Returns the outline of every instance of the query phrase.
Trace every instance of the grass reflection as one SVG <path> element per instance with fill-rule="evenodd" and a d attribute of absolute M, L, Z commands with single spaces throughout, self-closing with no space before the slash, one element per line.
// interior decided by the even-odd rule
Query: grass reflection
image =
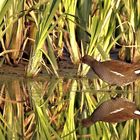
<path fill-rule="evenodd" d="M 135 89 L 130 86 L 126 87 L 116 92 L 116 87 L 109 87 L 104 84 L 96 79 L 95 80 L 91 80 L 84 78 L 80 79 L 80 78 L 68 79 L 62 78 L 58 79 L 52 77 L 52 78 L 40 81 L 37 81 L 28 79 L 24 80 L 25 79 L 18 80 L 18 79 L 6 81 L 1 80 L 0 89 L 0 120 L 1 125 L 0 130 L 0 137 L 3 139 L 65 139 L 63 140 L 72 139 L 108 139 L 127 139 L 131 140 L 135 139 L 139 139 L 139 135 L 140 125 L 139 120 L 130 120 L 125 122 L 112 124 L 113 123 L 97 122 L 94 124 L 87 128 L 81 125 L 81 120 L 90 116 L 95 109 L 101 104 L 105 101 L 109 100 L 113 97 L 119 93 L 120 98 L 126 98 L 131 101 L 135 102 L 139 109 L 140 103 L 138 82 L 135 83 Z"/>

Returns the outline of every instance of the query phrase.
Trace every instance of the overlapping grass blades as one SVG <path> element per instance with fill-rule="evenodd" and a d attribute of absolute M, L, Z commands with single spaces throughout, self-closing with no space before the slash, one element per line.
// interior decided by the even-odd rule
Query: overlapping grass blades
<path fill-rule="evenodd" d="M 90 42 L 87 46 L 83 46 L 84 53 L 87 54 L 94 56 L 94 58 L 100 59 L 101 58 L 105 60 L 109 58 L 109 54 L 110 50 L 116 42 L 115 42 L 118 38 L 115 39 L 115 41 L 113 41 L 113 38 L 112 38 L 114 34 L 116 22 L 115 19 L 115 15 L 117 14 L 119 6 L 120 1 L 115 1 L 109 0 L 111 1 L 104 1 L 104 5 L 102 7 L 102 2 L 99 2 L 98 5 L 100 10 L 92 17 L 91 18 L 89 29 L 91 35 Z M 89 69 L 89 68 L 87 65 L 83 64 L 82 67 L 81 75 L 86 75 Z"/>
<path fill-rule="evenodd" d="M 26 73 L 27 77 L 33 77 L 37 75 L 41 68 L 43 58 L 42 57 L 43 52 L 47 57 L 51 63 L 54 74 L 58 77 L 58 72 L 57 74 L 58 67 L 56 59 L 59 57 L 63 57 L 64 48 L 69 51 L 73 64 L 79 63 L 81 55 L 87 54 L 91 55 L 98 59 L 102 59 L 104 60 L 109 59 L 109 54 L 110 50 L 114 47 L 118 39 L 120 39 L 119 45 L 135 48 L 139 55 L 139 46 L 140 42 L 138 37 L 140 33 L 139 28 L 140 13 L 139 6 L 139 0 L 135 4 L 135 1 L 129 1 L 121 0 L 117 1 L 113 0 L 105 1 L 107 0 L 91 2 L 90 0 L 84 1 L 83 0 L 77 1 L 72 1 L 68 0 L 64 1 L 46 1 L 37 2 L 33 0 L 25 2 L 23 1 L 7 1 L 3 0 L 1 4 L 0 29 L 0 34 L 2 50 L 3 51 L 0 55 L 6 58 L 6 63 L 13 64 L 19 63 L 23 53 L 24 53 L 24 48 L 28 48 L 29 54 L 31 55 Z M 83 65 L 81 75 L 86 75 L 89 69 L 86 65 Z M 27 40 L 32 40 L 35 39 L 35 42 L 33 48 L 30 43 L 29 45 Z M 33 23 L 36 29 L 35 32 L 29 27 Z M 37 37 L 29 38 L 33 36 L 28 36 L 28 32 Z M 57 34 L 57 37 L 54 42 L 53 38 L 54 39 Z M 137 52 L 132 49 L 132 53 Z M 80 73 L 79 69 L 77 73 Z M 30 52 L 29 50 L 33 50 Z"/>
<path fill-rule="evenodd" d="M 114 46 L 119 38 L 122 42 L 118 44 L 129 47 L 133 47 L 137 50 L 139 49 L 140 41 L 139 37 L 140 33 L 140 0 L 135 1 L 133 0 L 117 0 L 119 1 L 113 0 L 94 1 L 93 3 L 89 0 L 71 1 L 67 0 L 59 1 L 61 0 L 53 1 L 55 0 L 36 1 L 32 0 L 28 1 L 19 0 L 3 0 L 0 6 L 0 36 L 2 52 L 0 54 L 10 65 L 12 57 L 14 64 L 18 63 L 21 57 L 20 53 L 25 50 L 21 47 L 26 45 L 23 40 L 27 41 L 29 36 L 25 34 L 31 24 L 25 29 L 24 21 L 27 22 L 33 22 L 35 27 L 35 32 L 32 32 L 33 36 L 32 40 L 35 39 L 35 43 L 32 49 L 26 74 L 29 77 L 33 77 L 37 75 L 41 68 L 43 58 L 42 57 L 43 53 L 49 61 L 55 75 L 59 77 L 57 72 L 58 68 L 56 58 L 63 55 L 63 50 L 69 50 L 72 62 L 75 64 L 79 61 L 81 55 L 88 54 L 98 59 L 105 60 L 109 58 L 110 49 Z M 80 120 L 90 115 L 98 105 L 107 99 L 110 99 L 111 93 L 107 92 L 108 88 L 102 88 L 105 84 L 96 80 L 78 79 L 69 79 L 65 78 L 57 79 L 51 76 L 51 79 L 46 79 L 46 81 L 37 81 L 29 79 L 26 81 L 11 80 L 8 82 L 4 80 L 0 84 L 1 91 L 0 94 L 0 138 L 3 139 L 81 139 L 101 139 L 106 140 L 110 139 L 117 140 L 121 139 L 138 140 L 140 139 L 140 124 L 139 120 L 133 120 L 117 124 L 113 124 L 98 122 L 89 128 L 83 128 L 81 125 Z M 140 107 L 139 88 L 139 83 L 136 83 L 136 93 L 128 90 L 126 94 L 122 94 L 122 97 L 126 97 L 131 100 L 136 102 L 139 108 Z M 90 68 L 83 64 L 81 74 L 78 68 L 80 75 L 85 76 Z M 67 40 L 70 44 L 69 49 L 66 43 L 64 32 L 67 33 Z M 54 35 L 58 35 L 56 40 L 53 43 Z M 55 54 L 54 49 L 54 45 L 56 50 L 59 54 Z M 119 35 L 115 32 L 119 29 Z M 86 30 L 91 36 L 91 37 L 84 31 Z M 12 8 L 13 12 L 9 13 Z M 51 32 L 58 32 L 55 34 Z"/>
<path fill-rule="evenodd" d="M 38 32 L 37 32 L 35 41 L 35 45 L 32 52 L 28 66 L 27 71 L 27 77 L 34 77 L 39 72 L 41 65 L 42 57 L 42 53 L 41 48 L 42 50 L 45 45 L 45 40 L 54 27 L 52 23 L 54 16 L 55 15 L 57 10 L 58 10 L 58 5 L 59 7 L 60 0 L 56 0 L 58 1 L 51 1 L 47 3 L 41 8 L 43 8 L 41 12 L 39 16 L 38 26 L 37 29 L 38 27 Z M 58 67 L 56 62 L 55 62 L 56 60 L 51 58 L 55 65 L 55 68 L 57 71 Z"/>
<path fill-rule="evenodd" d="M 140 47 L 140 42 L 138 37 L 140 30 L 140 12 L 138 7 L 140 2 L 139 0 L 135 2 L 136 1 L 128 1 L 124 0 L 120 3 L 123 4 L 124 4 L 123 10 L 119 12 L 117 15 L 118 22 L 120 27 L 120 31 L 123 32 L 121 40 L 119 42 L 123 47 L 123 48 L 120 54 L 122 58 L 127 60 L 128 61 L 139 61 Z M 123 19 L 121 16 L 121 12 L 123 12 L 125 9 L 126 17 L 127 15 L 127 20 L 125 20 L 125 16 Z"/>
<path fill-rule="evenodd" d="M 69 103 L 69 105 L 68 110 L 66 114 L 66 121 L 64 125 L 64 128 L 62 133 L 62 137 L 64 140 L 67 139 L 65 140 L 70 139 L 76 139 L 74 140 L 78 139 L 76 137 L 75 123 L 74 120 L 75 114 L 74 109 L 75 99 L 77 87 L 77 81 L 75 80 L 74 79 L 71 85 L 71 90 L 69 94 L 69 100 L 70 98 Z"/>
<path fill-rule="evenodd" d="M 65 11 L 67 14 L 68 29 L 70 42 L 70 46 L 69 50 L 71 55 L 71 59 L 74 64 L 77 64 L 80 60 L 80 52 L 79 47 L 76 40 L 75 27 L 76 26 L 75 23 L 75 17 L 73 16 L 76 16 L 77 0 L 72 1 L 70 0 L 63 0 L 63 4 L 64 4 Z"/>
<path fill-rule="evenodd" d="M 48 115 L 47 110 L 49 107 L 48 103 L 48 99 L 45 101 L 44 102 L 43 95 L 44 97 L 43 93 L 46 93 L 43 91 L 43 87 L 42 83 L 34 82 L 30 81 L 32 82 L 28 82 L 28 88 L 31 94 L 30 96 L 32 99 L 32 104 L 35 115 L 36 123 L 36 132 L 33 137 L 33 138 L 38 139 L 53 139 L 53 137 L 59 139 L 60 139 L 60 137 L 57 133 L 53 128 L 50 123 L 50 121 Z M 53 96 L 50 94 L 52 94 L 54 89 L 57 84 L 57 82 L 53 80 L 51 81 L 54 82 L 49 84 L 51 85 L 49 85 L 47 94 L 49 94 L 48 97 L 49 99 L 49 96 Z"/>

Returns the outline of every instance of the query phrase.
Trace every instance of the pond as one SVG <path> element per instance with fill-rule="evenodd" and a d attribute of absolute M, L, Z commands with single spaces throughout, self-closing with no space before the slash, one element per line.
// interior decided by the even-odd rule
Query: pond
<path fill-rule="evenodd" d="M 140 123 L 139 119 L 140 97 L 140 91 L 139 80 L 127 86 L 123 87 L 110 86 L 97 78 L 90 73 L 84 78 L 76 77 L 74 72 L 68 77 L 67 75 L 63 76 L 62 73 L 60 78 L 45 76 L 45 73 L 42 73 L 42 75 L 34 79 L 28 79 L 23 77 L 24 74 L 22 72 L 18 75 L 14 72 L 18 68 L 10 69 L 10 73 L 6 74 L 1 72 L 0 87 L 0 105 L 1 115 L 0 113 L 1 124 L 0 135 L 1 139 L 47 139 L 56 140 L 54 139 L 74 140 L 78 139 L 82 140 L 86 139 L 93 140 L 103 139 L 108 140 L 112 139 L 113 140 L 127 140 L 131 140 L 140 139 Z M 92 117 L 89 116 L 93 113 Z"/>

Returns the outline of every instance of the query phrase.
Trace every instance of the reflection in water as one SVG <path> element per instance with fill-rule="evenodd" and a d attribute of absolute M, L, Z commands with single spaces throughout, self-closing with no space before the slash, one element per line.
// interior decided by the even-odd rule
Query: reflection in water
<path fill-rule="evenodd" d="M 137 108 L 135 103 L 123 98 L 119 98 L 118 97 L 114 98 L 110 100 L 108 100 L 104 102 L 96 108 L 90 117 L 86 119 L 83 119 L 82 122 L 83 126 L 89 127 L 89 126 L 98 121 L 110 122 L 112 123 L 121 122 L 131 119 L 140 119 L 140 112 Z"/>
<path fill-rule="evenodd" d="M 23 91 L 20 86 L 21 86 L 21 83 L 17 80 L 13 80 L 15 81 L 4 81 L 3 84 L 1 82 L 1 96 L 0 98 L 1 102 L 0 107 L 1 105 L 1 120 L 3 123 L 4 124 L 0 126 L 3 126 L 1 130 L 5 130 L 7 132 L 3 135 L 6 136 L 8 140 L 9 139 L 13 138 L 13 135 L 16 138 L 23 137 L 24 135 L 23 129 L 24 127 L 24 108 L 25 98 Z"/>
<path fill-rule="evenodd" d="M 86 137 L 99 139 L 114 136 L 121 139 L 125 137 L 127 139 L 126 135 L 124 136 L 121 132 L 125 133 L 129 131 L 132 136 L 134 132 L 138 138 L 138 131 L 140 128 L 138 119 L 130 125 L 135 129 L 131 131 L 128 125 L 129 121 L 124 123 L 118 123 L 115 128 L 111 123 L 109 128 L 108 123 L 98 122 L 93 125 L 91 123 L 101 120 L 109 122 L 114 122 L 126 120 L 131 118 L 138 118 L 133 113 L 136 108 L 135 103 L 129 101 L 136 100 L 138 104 L 140 99 L 138 95 L 133 93 L 132 94 L 132 90 L 127 90 L 127 92 L 122 94 L 120 98 L 111 99 L 112 93 L 110 91 L 108 92 L 109 87 L 102 88 L 103 86 L 97 80 L 79 79 L 52 78 L 50 79 L 41 80 L 23 79 L 1 80 L 0 83 L 0 119 L 1 127 L 0 131 L 1 137 L 9 139 L 62 139 L 66 140 L 71 138 L 76 139 Z M 84 125 L 91 124 L 91 127 L 87 128 L 81 126 L 81 119 L 85 118 L 94 111 L 94 117 L 89 117 L 93 119 L 90 124 L 87 120 L 84 123 Z M 118 129 L 120 127 L 121 131 Z M 115 117 L 113 116 L 115 113 Z"/>

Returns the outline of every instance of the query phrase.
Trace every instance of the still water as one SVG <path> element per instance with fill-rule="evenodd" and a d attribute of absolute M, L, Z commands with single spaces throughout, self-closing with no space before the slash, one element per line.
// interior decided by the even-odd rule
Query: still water
<path fill-rule="evenodd" d="M 28 79 L 16 77 L 1 77 L 0 82 L 0 111 L 1 109 L 0 120 L 1 125 L 0 130 L 0 137 L 3 139 L 34 139 L 41 140 L 48 139 L 53 140 L 60 139 L 69 140 L 74 140 L 78 139 L 83 140 L 111 140 L 140 140 L 140 123 L 139 119 L 140 113 L 139 114 L 140 104 L 140 85 L 138 80 L 134 83 L 125 87 L 108 86 L 107 84 L 98 79 L 78 78 L 64 78 L 48 77 L 40 79 Z"/>

